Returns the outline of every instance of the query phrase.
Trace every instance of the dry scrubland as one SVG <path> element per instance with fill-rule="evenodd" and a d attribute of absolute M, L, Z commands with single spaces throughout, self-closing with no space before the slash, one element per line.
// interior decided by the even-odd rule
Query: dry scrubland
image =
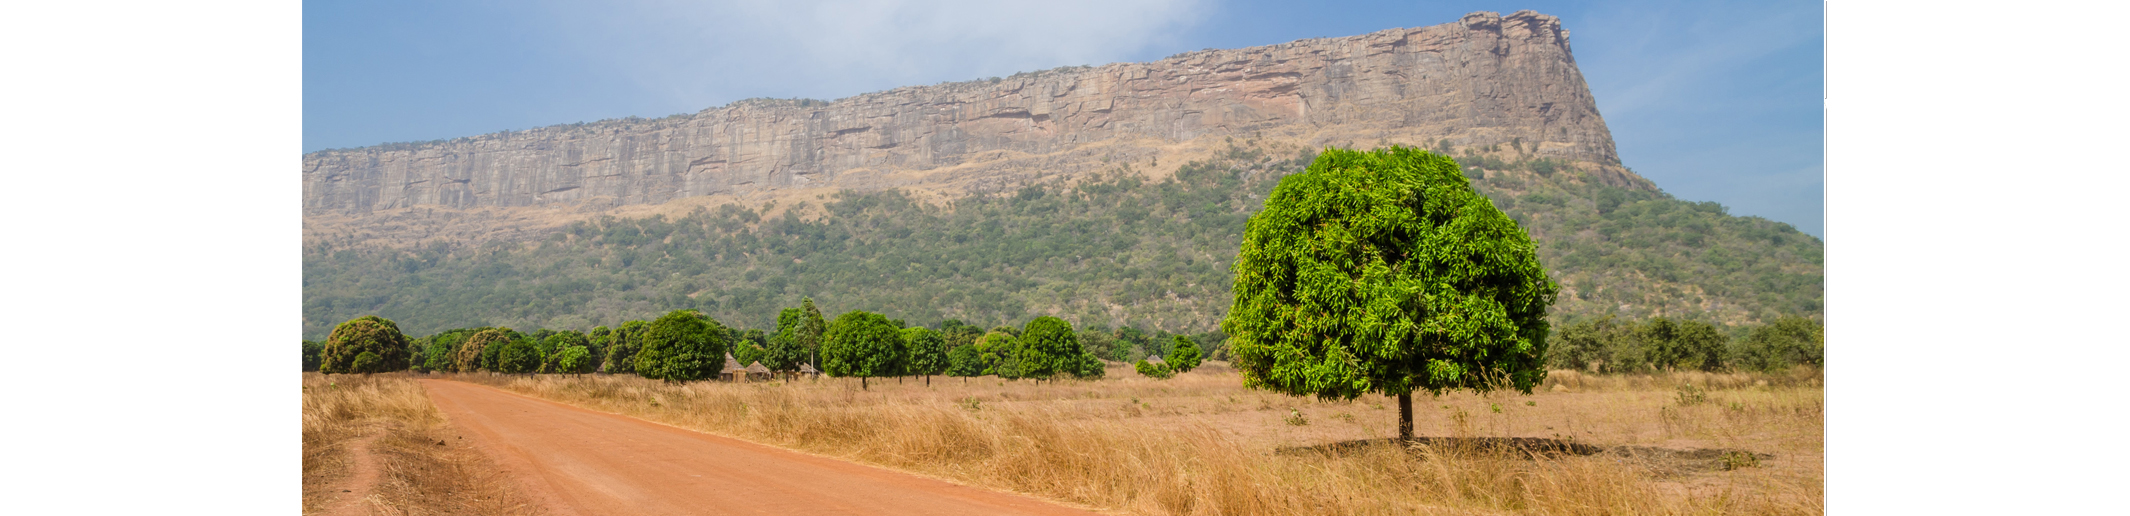
<path fill-rule="evenodd" d="M 403 515 L 442 514 L 531 514 L 539 510 L 513 491 L 513 485 L 494 463 L 453 432 L 419 383 L 402 373 L 365 376 L 303 374 L 303 513 L 308 514 Z"/>
<path fill-rule="evenodd" d="M 1632 514 L 1823 514 L 1823 389 L 1818 371 L 1798 370 L 1782 375 L 1684 373 L 1652 376 L 1589 376 L 1557 370 L 1535 394 L 1456 395 L 1415 399 L 1416 433 L 1440 439 L 1408 449 L 1382 443 L 1397 430 L 1395 401 L 1378 395 L 1349 402 L 1325 402 L 1244 389 L 1237 374 L 1216 364 L 1168 381 L 1149 380 L 1112 366 L 1107 380 L 1044 382 L 934 377 L 929 388 L 921 379 L 873 379 L 871 391 L 860 391 L 856 379 L 732 384 L 710 382 L 667 384 L 632 376 L 452 376 L 547 399 L 740 438 L 1101 508 L 1141 514 L 1433 513 Z M 1551 454 L 1467 445 L 1487 437 L 1544 438 L 1595 446 L 1584 453 Z M 306 453 L 311 438 L 306 401 Z"/>

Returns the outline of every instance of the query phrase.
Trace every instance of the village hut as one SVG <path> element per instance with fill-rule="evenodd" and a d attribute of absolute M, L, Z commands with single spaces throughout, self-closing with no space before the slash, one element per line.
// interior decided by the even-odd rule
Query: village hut
<path fill-rule="evenodd" d="M 747 366 L 744 370 L 749 380 L 769 380 L 772 374 L 770 370 L 764 366 L 758 361 L 756 361 Z"/>
<path fill-rule="evenodd" d="M 747 380 L 746 375 L 747 369 L 741 366 L 734 356 L 729 352 L 725 354 L 725 362 L 723 367 L 720 372 L 720 381 L 743 381 Z"/>
<path fill-rule="evenodd" d="M 1165 363 L 1161 356 L 1156 355 L 1151 357 L 1146 360 L 1149 365 L 1158 366 L 1166 364 Z"/>
<path fill-rule="evenodd" d="M 799 370 L 799 373 L 804 376 L 811 377 L 819 377 L 821 374 L 812 364 L 802 363 Z"/>

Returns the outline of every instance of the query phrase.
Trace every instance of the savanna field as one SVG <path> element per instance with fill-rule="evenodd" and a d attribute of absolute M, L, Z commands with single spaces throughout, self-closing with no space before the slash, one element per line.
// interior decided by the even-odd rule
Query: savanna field
<path fill-rule="evenodd" d="M 1395 446 L 1397 407 L 1382 395 L 1335 402 L 1245 389 L 1238 374 L 1219 361 L 1165 380 L 1146 378 L 1112 362 L 1103 379 L 1041 381 L 938 377 L 874 378 L 864 390 L 855 378 L 669 383 L 629 375 L 378 374 L 305 376 L 305 512 L 354 473 L 337 458 L 357 442 L 391 455 L 372 503 L 380 513 L 530 513 L 540 508 L 518 498 L 479 455 L 451 445 L 407 445 L 451 440 L 449 424 L 420 395 L 419 377 L 470 382 L 604 412 L 1118 513 L 1141 514 L 1816 514 L 1824 512 L 1824 391 L 1819 370 L 1804 365 L 1773 373 L 1674 373 L 1598 375 L 1555 369 L 1533 393 L 1454 394 L 1415 398 L 1416 446 Z"/>

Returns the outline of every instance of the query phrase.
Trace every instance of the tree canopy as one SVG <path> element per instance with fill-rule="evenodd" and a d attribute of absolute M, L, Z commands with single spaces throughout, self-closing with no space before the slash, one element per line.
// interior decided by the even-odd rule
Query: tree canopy
<path fill-rule="evenodd" d="M 866 378 L 892 375 L 901 343 L 900 330 L 882 314 L 857 310 L 840 315 L 830 326 L 821 349 L 822 371 L 832 376 L 861 378 L 861 386 L 867 388 Z"/>
<path fill-rule="evenodd" d="M 1231 336 L 1234 362 L 1249 387 L 1344 400 L 1369 392 L 1400 396 L 1402 437 L 1411 438 L 1410 394 L 1417 390 L 1438 394 L 1459 388 L 1483 392 L 1505 387 L 1527 392 L 1543 379 L 1548 327 L 1545 315 L 1558 290 L 1538 261 L 1537 248 L 1523 228 L 1473 189 L 1451 158 L 1410 148 L 1394 147 L 1367 152 L 1327 148 L 1304 172 L 1283 178 L 1268 197 L 1263 210 L 1249 220 L 1234 268 L 1234 302 L 1221 328 Z"/>
<path fill-rule="evenodd" d="M 1177 372 L 1188 372 L 1196 368 L 1203 361 L 1203 355 L 1194 339 L 1179 335 L 1172 338 L 1174 345 L 1170 354 L 1164 361 Z"/>
<path fill-rule="evenodd" d="M 908 355 L 904 373 L 914 375 L 929 376 L 943 374 L 950 364 L 947 355 L 946 340 L 940 332 L 928 328 L 914 327 L 903 329 L 901 333 Z"/>
<path fill-rule="evenodd" d="M 643 377 L 671 382 L 684 382 L 716 377 L 723 365 L 723 357 L 730 349 L 729 335 L 725 327 L 713 319 L 691 310 L 673 310 L 646 325 L 641 337 L 642 348 L 634 354 L 635 371 Z"/>
<path fill-rule="evenodd" d="M 327 374 L 373 373 L 408 369 L 408 341 L 393 321 L 372 315 L 356 318 L 342 323 L 334 328 L 320 352 L 319 371 Z M 361 355 L 366 353 L 373 355 L 371 359 L 358 361 Z"/>

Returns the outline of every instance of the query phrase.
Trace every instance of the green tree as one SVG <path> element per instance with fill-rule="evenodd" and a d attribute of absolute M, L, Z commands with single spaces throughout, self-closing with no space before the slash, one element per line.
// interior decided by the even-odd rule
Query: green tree
<path fill-rule="evenodd" d="M 809 296 L 802 299 L 800 322 L 795 333 L 796 341 L 814 360 L 820 360 L 819 356 L 828 328 L 828 324 L 821 312 Z"/>
<path fill-rule="evenodd" d="M 408 368 L 407 340 L 391 320 L 372 315 L 355 318 L 336 326 L 320 352 L 319 372 L 331 374 L 372 373 L 403 370 Z M 358 356 L 370 352 L 374 359 L 357 364 Z"/>
<path fill-rule="evenodd" d="M 1739 364 L 1745 368 L 1760 371 L 1779 371 L 1795 365 L 1822 365 L 1824 352 L 1824 330 L 1821 324 L 1810 319 L 1792 316 L 1780 318 L 1752 329 L 1737 352 Z"/>
<path fill-rule="evenodd" d="M 1171 368 L 1169 364 L 1166 363 L 1155 365 L 1144 359 L 1137 361 L 1134 365 L 1135 371 L 1144 376 L 1160 379 L 1167 379 L 1174 376 L 1175 370 Z"/>
<path fill-rule="evenodd" d="M 896 353 L 901 341 L 900 330 L 883 315 L 855 309 L 840 316 L 829 328 L 821 353 L 824 373 L 839 377 L 860 377 L 862 389 L 870 389 L 867 380 L 871 377 L 884 376 L 891 373 L 897 359 Z"/>
<path fill-rule="evenodd" d="M 539 372 L 546 357 L 532 338 L 524 338 L 512 341 L 500 347 L 495 360 L 493 370 L 504 374 L 530 374 Z"/>
<path fill-rule="evenodd" d="M 984 365 L 983 375 L 995 375 L 1007 379 L 1019 378 L 1018 357 L 1018 341 L 1010 333 L 994 330 L 983 337 L 977 344 L 980 360 Z"/>
<path fill-rule="evenodd" d="M 1553 367 L 1582 371 L 1601 372 L 1607 364 L 1619 367 L 1612 359 L 1617 348 L 1626 346 L 1633 328 L 1633 324 L 1623 324 L 1610 314 L 1605 316 L 1577 321 L 1564 327 L 1551 336 L 1553 340 L 1548 351 L 1549 364 Z"/>
<path fill-rule="evenodd" d="M 1728 338 L 1712 325 L 1703 322 L 1688 320 L 1674 320 L 1663 317 L 1656 317 L 1642 323 L 1635 332 L 1649 357 L 1647 362 L 1656 367 L 1675 370 L 1696 370 L 1712 372 L 1721 370 L 1725 364 L 1725 349 Z"/>
<path fill-rule="evenodd" d="M 320 364 L 320 357 L 325 344 L 310 340 L 302 340 L 303 363 L 302 361 L 303 372 L 318 371 Z"/>
<path fill-rule="evenodd" d="M 540 350 L 545 358 L 538 370 L 544 373 L 563 373 L 565 368 L 559 364 L 562 351 L 572 347 L 587 347 L 587 354 L 591 345 L 591 338 L 582 332 L 574 330 L 565 330 L 550 334 L 547 338 L 541 341 Z"/>
<path fill-rule="evenodd" d="M 810 363 L 811 358 L 805 348 L 799 343 L 797 334 L 804 318 L 804 311 L 800 308 L 785 308 L 779 313 L 777 331 L 768 337 L 768 344 L 764 356 L 764 366 L 774 371 L 783 372 L 797 371 L 801 363 Z"/>
<path fill-rule="evenodd" d="M 1330 399 L 1350 399 L 1372 391 L 1398 397 L 1401 439 L 1412 439 L 1411 392 L 1421 390 L 1438 395 L 1457 388 L 1485 392 L 1506 387 L 1527 393 L 1543 379 L 1547 332 L 1546 311 L 1557 291 L 1538 261 L 1536 246 L 1520 226 L 1473 189 L 1450 158 L 1408 148 L 1396 147 L 1367 152 L 1327 148 L 1304 172 L 1283 178 L 1267 199 L 1263 211 L 1250 218 L 1234 267 L 1234 301 L 1221 329 L 1230 336 L 1235 360 L 1247 386 Z"/>
<path fill-rule="evenodd" d="M 975 344 L 964 344 L 954 348 L 948 355 L 949 367 L 946 372 L 947 376 L 963 377 L 980 376 L 984 374 L 984 365 L 981 355 Z"/>
<path fill-rule="evenodd" d="M 1185 336 L 1179 335 L 1172 338 L 1174 346 L 1171 352 L 1166 358 L 1165 362 L 1178 372 L 1188 372 L 1196 368 L 1202 362 L 1203 356 L 1195 340 Z"/>
<path fill-rule="evenodd" d="M 486 328 L 478 331 L 463 341 L 454 352 L 451 371 L 465 373 L 475 372 L 481 369 L 480 358 L 487 348 L 506 344 L 510 342 L 509 330 L 498 328 Z"/>
<path fill-rule="evenodd" d="M 591 354 L 587 346 L 571 346 L 557 353 L 553 363 L 557 366 L 552 372 L 562 374 L 584 374 L 592 372 L 597 364 L 590 358 Z"/>
<path fill-rule="evenodd" d="M 924 376 L 929 387 L 929 376 L 945 373 L 950 364 L 947 354 L 946 339 L 940 332 L 928 328 L 914 327 L 904 329 L 901 333 L 908 352 L 907 373 Z"/>
<path fill-rule="evenodd" d="M 715 377 L 723 366 L 723 358 L 730 346 L 728 332 L 722 324 L 693 310 L 674 310 L 658 318 L 646 326 L 641 337 L 643 348 L 634 355 L 635 369 L 638 375 L 667 382 L 683 382 Z"/>
<path fill-rule="evenodd" d="M 612 332 L 606 354 L 601 364 L 601 369 L 610 374 L 636 373 L 635 355 L 642 349 L 642 337 L 649 324 L 645 321 L 633 320 L 624 323 Z"/>
<path fill-rule="evenodd" d="M 1086 363 L 1091 357 L 1080 342 L 1070 323 L 1060 318 L 1043 315 L 1028 322 L 1018 339 L 1018 376 L 1045 380 L 1060 374 L 1068 374 L 1082 379 L 1090 376 Z"/>

